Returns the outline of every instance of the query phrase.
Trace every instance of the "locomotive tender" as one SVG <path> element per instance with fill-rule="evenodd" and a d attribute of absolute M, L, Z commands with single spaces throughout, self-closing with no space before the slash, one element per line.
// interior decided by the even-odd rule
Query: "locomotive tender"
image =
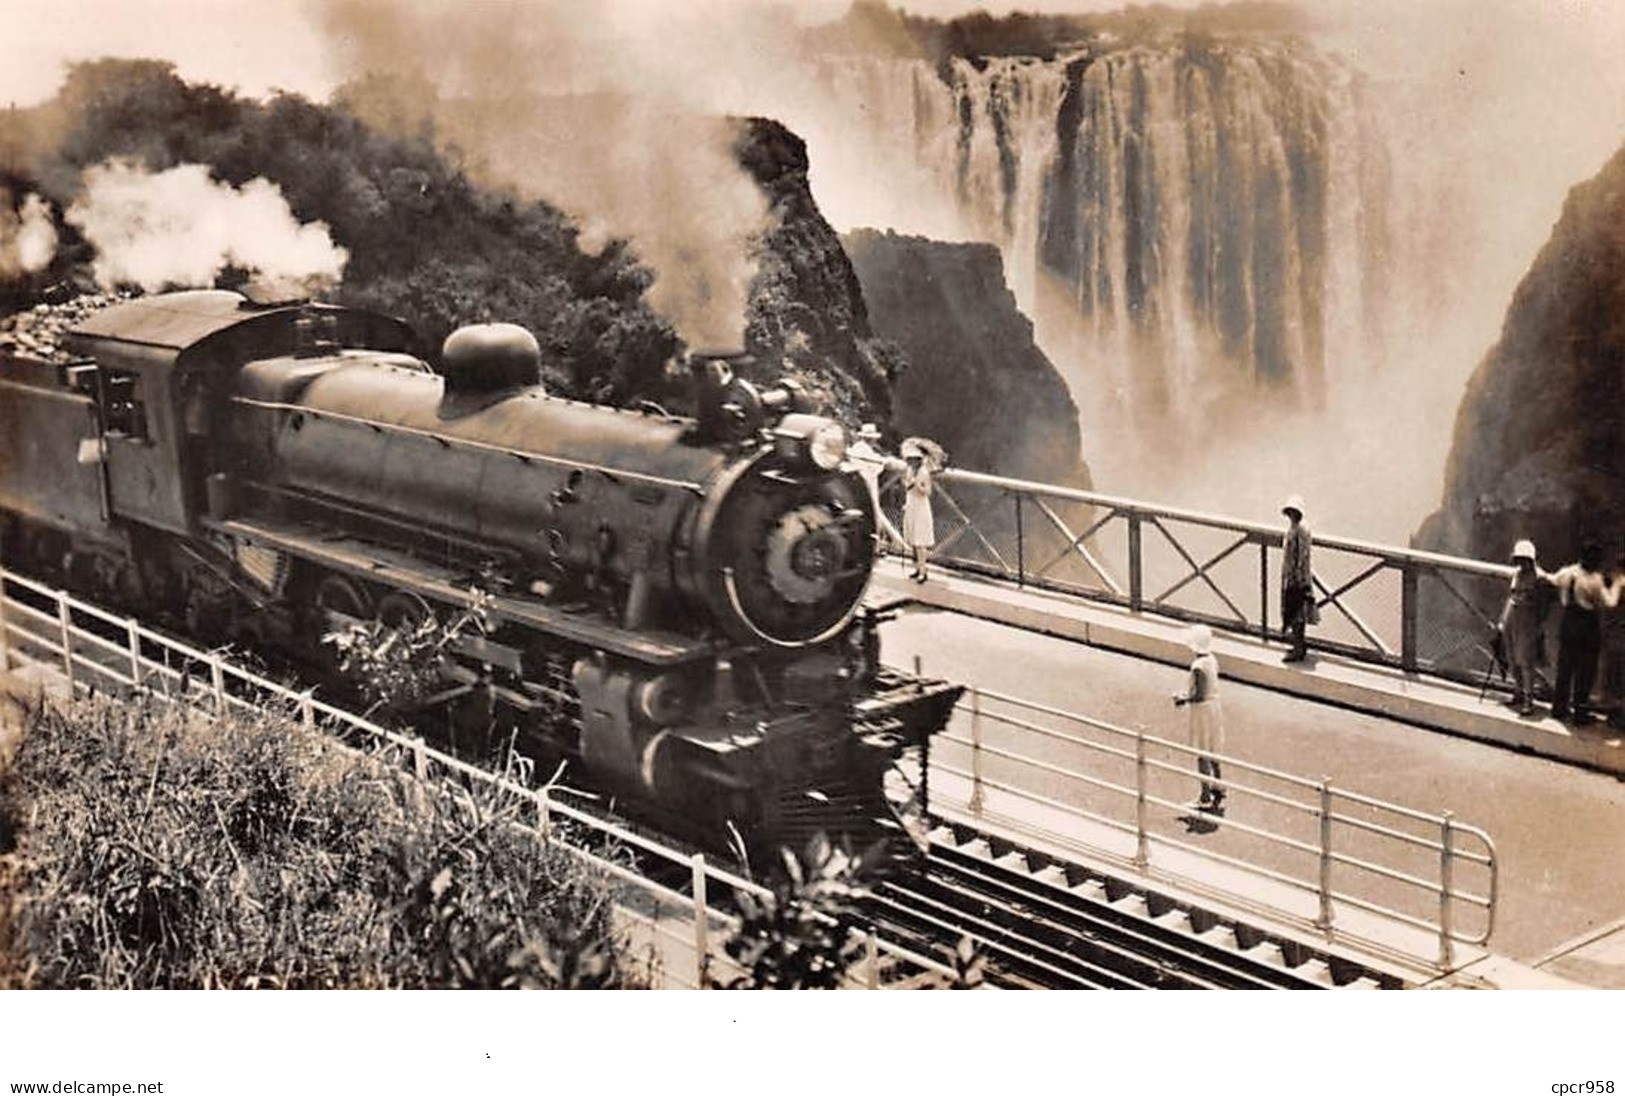
<path fill-rule="evenodd" d="M 718 358 L 692 358 L 695 416 L 612 409 L 553 397 L 542 389 L 536 340 L 513 325 L 478 325 L 452 333 L 438 374 L 413 353 L 414 335 L 401 322 L 348 308 L 214 290 L 140 297 L 94 313 L 68 336 L 66 364 L 0 356 L 0 554 L 115 602 L 164 608 L 206 643 L 237 639 L 317 656 L 317 637 L 347 623 L 377 619 L 393 627 L 454 614 L 482 591 L 485 627 L 459 639 L 440 669 L 543 761 L 569 760 L 600 787 L 674 833 L 716 848 L 741 835 L 753 857 L 820 831 L 861 844 L 901 834 L 895 818 L 898 762 L 919 759 L 947 719 L 959 689 L 894 674 L 878 665 L 878 637 L 861 604 L 873 561 L 873 503 L 860 477 L 842 468 L 846 439 L 837 423 L 808 413 L 794 388 L 757 391 Z"/>

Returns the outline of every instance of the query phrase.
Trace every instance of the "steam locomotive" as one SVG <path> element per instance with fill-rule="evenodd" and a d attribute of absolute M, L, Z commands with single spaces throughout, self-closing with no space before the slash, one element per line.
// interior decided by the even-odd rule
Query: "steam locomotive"
<path fill-rule="evenodd" d="M 138 297 L 92 314 L 67 336 L 65 363 L 0 355 L 0 551 L 8 561 L 119 603 L 165 608 L 202 642 L 242 641 L 321 657 L 317 637 L 367 620 L 398 628 L 458 613 L 478 590 L 485 627 L 458 636 L 438 665 L 451 693 L 475 694 L 531 755 L 570 763 L 594 785 L 678 837 L 761 856 L 820 832 L 866 847 L 883 838 L 903 849 L 900 802 L 923 806 L 922 755 L 959 696 L 955 686 L 893 673 L 880 665 L 876 621 L 862 610 L 876 516 L 862 478 L 842 468 L 846 437 L 837 423 L 809 412 L 798 390 L 751 386 L 719 355 L 690 358 L 693 415 L 615 409 L 561 399 L 543 390 L 536 339 L 511 324 L 461 328 L 446 340 L 438 373 L 422 361 L 406 324 L 368 312 L 264 294 L 211 290 Z"/>

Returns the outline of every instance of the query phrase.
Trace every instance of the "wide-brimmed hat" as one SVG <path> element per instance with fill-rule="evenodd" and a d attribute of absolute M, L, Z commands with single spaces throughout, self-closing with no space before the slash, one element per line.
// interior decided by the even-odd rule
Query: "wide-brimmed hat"
<path fill-rule="evenodd" d="M 1300 495 L 1294 494 L 1286 499 L 1281 508 L 1282 514 L 1288 514 L 1295 513 L 1301 518 L 1305 514 L 1303 500 Z"/>
<path fill-rule="evenodd" d="M 1526 559 L 1533 562 L 1537 559 L 1536 549 L 1532 541 L 1527 539 L 1520 539 L 1514 545 L 1511 554 L 1511 560 L 1516 561 L 1522 559 Z"/>
<path fill-rule="evenodd" d="M 946 466 L 948 459 L 946 451 L 937 443 L 927 438 L 919 437 L 908 437 L 900 445 L 900 454 L 905 459 L 920 458 L 928 462 L 939 470 Z"/>
<path fill-rule="evenodd" d="M 1185 640 L 1190 649 L 1197 654 L 1206 654 L 1210 652 L 1213 639 L 1212 629 L 1206 625 L 1195 625 L 1186 632 Z"/>
<path fill-rule="evenodd" d="M 854 434 L 855 439 L 871 442 L 877 442 L 881 440 L 882 436 L 878 427 L 873 422 L 864 422 Z"/>

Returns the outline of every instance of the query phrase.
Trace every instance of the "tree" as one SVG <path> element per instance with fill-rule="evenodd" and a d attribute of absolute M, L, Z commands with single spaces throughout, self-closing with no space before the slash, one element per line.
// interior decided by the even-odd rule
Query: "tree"
<path fill-rule="evenodd" d="M 845 849 L 836 847 L 820 832 L 800 855 L 781 849 L 784 872 L 766 896 L 738 893 L 743 924 L 724 946 L 728 955 L 746 969 L 743 974 L 719 987 L 731 989 L 836 989 L 864 953 L 858 902 L 869 890 L 862 881 L 885 851 L 882 843 L 858 859 Z"/>

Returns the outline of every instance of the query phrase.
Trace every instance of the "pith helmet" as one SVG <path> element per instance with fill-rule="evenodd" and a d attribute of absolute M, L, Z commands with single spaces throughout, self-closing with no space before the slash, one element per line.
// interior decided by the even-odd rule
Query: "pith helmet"
<path fill-rule="evenodd" d="M 1301 495 L 1293 494 L 1286 499 L 1282 506 L 1282 513 L 1287 514 L 1296 513 L 1301 519 L 1304 514 L 1304 504 Z"/>
<path fill-rule="evenodd" d="M 1206 625 L 1197 625 L 1188 630 L 1186 637 L 1187 644 L 1193 652 L 1200 655 L 1210 653 L 1213 637 L 1211 629 Z"/>
<path fill-rule="evenodd" d="M 1511 557 L 1514 562 L 1525 558 L 1532 562 L 1537 558 L 1535 546 L 1531 540 L 1525 539 L 1520 539 L 1515 544 L 1512 550 Z"/>

